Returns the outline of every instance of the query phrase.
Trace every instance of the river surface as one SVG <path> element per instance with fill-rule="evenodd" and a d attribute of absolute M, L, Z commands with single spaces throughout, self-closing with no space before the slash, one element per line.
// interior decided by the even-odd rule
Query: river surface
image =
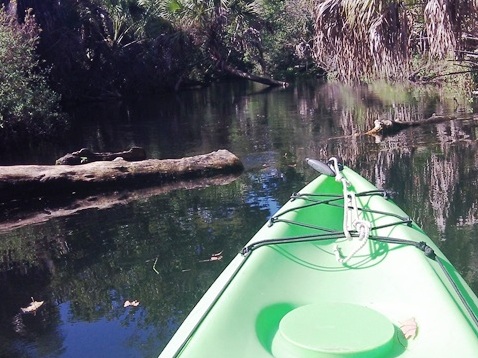
<path fill-rule="evenodd" d="M 83 124 L 72 129 L 74 135 L 67 137 L 62 145 L 43 145 L 33 151 L 0 154 L 0 164 L 50 164 L 66 153 L 85 147 L 98 151 L 122 150 L 134 145 L 145 147 L 150 158 L 174 158 L 205 153 L 223 148 L 237 155 L 247 168 L 240 177 L 184 183 L 132 192 L 121 191 L 64 204 L 74 208 L 69 211 L 41 197 L 29 212 L 22 213 L 2 206 L 0 238 L 0 357 L 156 357 L 208 287 L 247 241 L 288 198 L 316 176 L 303 162 L 306 157 L 324 160 L 336 155 L 377 186 L 395 192 L 394 200 L 431 236 L 461 273 L 474 291 L 478 294 L 478 132 L 477 105 L 458 98 L 460 109 L 454 104 L 453 96 L 433 88 L 408 88 L 381 84 L 359 87 L 347 87 L 332 83 L 302 82 L 284 89 L 269 90 L 261 86 L 245 82 L 233 82 L 167 96 L 143 99 L 134 103 L 95 104 L 76 109 L 73 114 Z M 416 121 L 435 115 L 457 119 L 409 128 L 389 137 L 364 135 L 377 119 Z M 21 309 L 29 306 L 31 299 L 45 302 L 35 313 L 21 314 Z M 125 307 L 127 301 L 140 303 Z"/>

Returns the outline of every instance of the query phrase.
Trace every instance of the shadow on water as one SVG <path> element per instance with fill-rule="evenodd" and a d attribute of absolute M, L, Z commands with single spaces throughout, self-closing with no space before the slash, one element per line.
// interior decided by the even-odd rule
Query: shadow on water
<path fill-rule="evenodd" d="M 0 233 L 0 296 L 2 300 L 0 331 L 0 356 L 70 357 L 92 355 L 139 357 L 157 356 L 206 289 L 248 240 L 283 203 L 316 175 L 305 164 L 306 157 L 322 160 L 337 155 L 377 186 L 397 193 L 394 199 L 436 242 L 474 290 L 478 293 L 478 257 L 476 240 L 478 232 L 478 195 L 475 189 L 478 184 L 477 121 L 473 118 L 408 129 L 379 142 L 363 133 L 372 128 L 375 120 L 383 118 L 416 121 L 437 114 L 449 114 L 454 112 L 453 95 L 447 96 L 430 89 L 389 86 L 378 84 L 353 88 L 331 83 L 302 82 L 284 89 L 263 92 L 263 87 L 241 81 L 181 93 L 176 96 L 145 99 L 135 103 L 114 103 L 77 108 L 72 115 L 79 120 L 72 136 L 66 137 L 63 144 L 45 144 L 36 152 L 0 154 L 0 164 L 50 163 L 66 153 L 85 147 L 100 151 L 121 150 L 133 145 L 145 147 L 149 157 L 162 158 L 200 154 L 223 148 L 235 153 L 246 165 L 246 171 L 236 180 L 224 185 L 171 190 L 120 201 L 114 206 L 86 206 L 66 215 L 21 225 L 27 217 L 14 217 L 17 224 Z M 45 302 L 35 315 L 21 315 L 20 308 L 30 303 L 32 298 Z M 286 305 L 274 308 L 271 319 L 276 321 L 291 308 Z M 139 300 L 139 307 L 123 307 L 125 300 Z M 38 209 L 48 216 L 49 206 L 39 202 Z M 222 253 L 222 260 L 210 260 L 216 253 Z M 378 255 L 387 251 L 384 247 L 376 247 Z M 265 324 L 259 323 L 257 329 L 262 332 Z M 476 104 L 470 104 L 471 110 L 476 112 Z M 271 339 L 265 332 L 262 341 Z"/>

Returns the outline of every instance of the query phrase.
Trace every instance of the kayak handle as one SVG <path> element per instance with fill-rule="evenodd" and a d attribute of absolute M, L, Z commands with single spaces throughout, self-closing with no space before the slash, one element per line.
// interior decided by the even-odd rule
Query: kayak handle
<path fill-rule="evenodd" d="M 307 158 L 305 159 L 307 163 L 307 164 L 315 170 L 320 173 L 331 177 L 335 177 L 336 175 L 335 171 L 334 170 L 329 164 L 330 163 L 324 163 L 320 161 L 313 159 Z"/>

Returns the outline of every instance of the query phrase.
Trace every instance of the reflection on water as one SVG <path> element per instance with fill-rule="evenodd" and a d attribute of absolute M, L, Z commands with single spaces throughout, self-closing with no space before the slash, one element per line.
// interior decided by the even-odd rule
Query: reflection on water
<path fill-rule="evenodd" d="M 478 293 L 478 258 L 476 250 L 478 233 L 477 154 L 478 120 L 473 113 L 461 114 L 460 118 L 437 124 L 409 128 L 392 137 L 377 138 L 363 135 L 380 118 L 416 121 L 436 114 L 457 117 L 452 98 L 429 89 L 408 89 L 379 84 L 357 88 L 306 82 L 284 89 L 269 90 L 243 82 L 214 85 L 209 89 L 185 92 L 168 98 L 150 98 L 137 103 L 104 104 L 78 109 L 74 115 L 85 120 L 65 146 L 51 146 L 34 153 L 1 154 L 1 164 L 17 162 L 51 163 L 66 152 L 88 146 L 95 150 L 121 150 L 133 145 L 143 146 L 151 157 L 163 158 L 197 154 L 224 148 L 238 155 L 247 167 L 245 173 L 234 181 L 224 181 L 223 185 L 207 185 L 189 190 L 155 191 L 118 200 L 112 205 L 91 204 L 69 216 L 49 215 L 46 206 L 41 220 L 31 225 L 13 224 L 0 230 L 0 295 L 3 304 L 0 309 L 0 356 L 64 357 L 97 356 L 139 357 L 157 356 L 179 325 L 213 280 L 248 240 L 278 208 L 315 175 L 303 162 L 306 157 L 325 159 L 335 154 L 378 186 L 396 192 L 395 201 L 421 225 L 436 241 L 474 289 Z M 20 314 L 20 308 L 28 305 L 32 298 L 46 302 L 35 314 Z M 139 307 L 123 307 L 126 300 L 139 300 Z M 221 252 L 223 260 L 210 260 L 213 255 Z"/>

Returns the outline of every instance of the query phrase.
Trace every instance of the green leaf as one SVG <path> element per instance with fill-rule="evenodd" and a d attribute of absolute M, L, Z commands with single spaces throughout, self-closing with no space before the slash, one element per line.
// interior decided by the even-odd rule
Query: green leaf
<path fill-rule="evenodd" d="M 174 12 L 181 10 L 182 6 L 177 0 L 172 0 L 168 3 L 168 7 L 167 5 L 169 11 Z"/>

